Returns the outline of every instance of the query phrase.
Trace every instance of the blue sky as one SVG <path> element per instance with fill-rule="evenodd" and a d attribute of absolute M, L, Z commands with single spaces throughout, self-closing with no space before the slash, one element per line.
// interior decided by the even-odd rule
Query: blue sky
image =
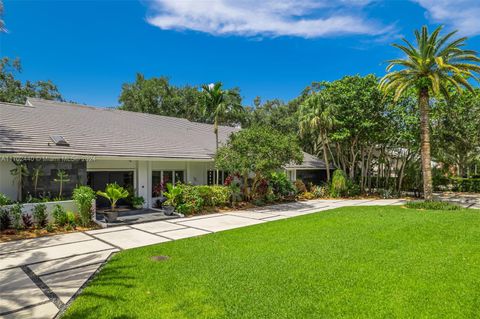
<path fill-rule="evenodd" d="M 256 0 L 159 0 L 151 1 L 123 0 L 45 1 L 5 0 L 4 18 L 8 32 L 0 35 L 0 56 L 20 57 L 23 65 L 22 79 L 38 80 L 49 79 L 56 83 L 66 99 L 99 106 L 116 106 L 122 83 L 134 81 L 136 72 L 144 73 L 148 77 L 166 75 L 175 84 L 199 84 L 222 81 L 226 88 L 240 87 L 245 104 L 250 104 L 256 95 L 265 99 L 280 98 L 286 100 L 293 98 L 312 81 L 333 80 L 349 74 L 384 74 L 385 60 L 401 56 L 390 44 L 403 36 L 411 39 L 413 30 L 425 24 L 433 27 L 444 23 L 447 30 L 458 29 L 461 34 L 469 36 L 468 47 L 480 51 L 480 0 L 427 0 L 403 1 L 343 0 L 339 1 L 319 0 Z"/>

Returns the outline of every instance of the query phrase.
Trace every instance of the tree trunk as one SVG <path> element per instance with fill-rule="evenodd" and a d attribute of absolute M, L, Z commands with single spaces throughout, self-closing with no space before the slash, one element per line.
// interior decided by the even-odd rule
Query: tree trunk
<path fill-rule="evenodd" d="M 215 121 L 214 127 L 214 131 L 216 138 L 216 152 L 218 152 L 219 145 L 218 130 L 218 124 L 216 119 Z M 216 172 L 216 176 L 215 183 L 217 186 L 219 183 L 219 171 L 217 168 Z"/>
<path fill-rule="evenodd" d="M 324 138 L 323 133 L 321 138 L 322 140 L 323 155 L 326 167 L 326 172 L 327 180 L 329 183 L 330 179 L 330 167 L 328 157 L 327 148 L 327 144 Z"/>
<path fill-rule="evenodd" d="M 429 116 L 429 95 L 428 88 L 421 88 L 419 92 L 420 125 L 421 143 L 421 161 L 422 167 L 423 183 L 424 199 L 427 201 L 431 201 L 433 197 L 432 196 L 432 177 L 431 166 L 430 143 Z"/>

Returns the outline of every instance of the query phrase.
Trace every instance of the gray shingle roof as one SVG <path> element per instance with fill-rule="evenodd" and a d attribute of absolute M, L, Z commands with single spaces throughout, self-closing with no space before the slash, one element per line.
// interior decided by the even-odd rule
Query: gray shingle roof
<path fill-rule="evenodd" d="M 296 164 L 291 164 L 286 166 L 286 168 L 299 169 L 326 169 L 326 166 L 324 161 L 312 155 L 305 152 L 303 152 L 304 157 L 303 159 L 303 163 L 298 165 Z"/>
<path fill-rule="evenodd" d="M 42 154 L 53 155 L 110 156 L 193 159 L 212 159 L 215 152 L 215 138 L 212 125 L 192 122 L 185 119 L 82 105 L 33 98 L 29 98 L 26 105 L 0 103 L 0 153 Z M 304 162 L 300 165 L 289 165 L 288 168 L 325 168 L 324 162 L 309 154 L 304 153 Z M 219 139 L 221 143 L 226 141 L 231 134 L 240 129 L 226 126 L 219 126 Z M 58 146 L 51 140 L 53 135 L 60 135 L 68 142 L 70 146 Z"/>
<path fill-rule="evenodd" d="M 111 156 L 175 158 L 196 159 L 211 159 L 215 151 L 215 138 L 212 125 L 194 123 L 185 119 L 88 106 L 29 98 L 26 106 L 13 104 L 0 103 L 0 152 L 7 153 L 52 154 Z M 231 133 L 239 130 L 231 127 L 221 126 L 219 130 L 219 141 L 225 141 Z M 52 143 L 50 135 L 62 135 L 71 146 L 58 146 Z"/>

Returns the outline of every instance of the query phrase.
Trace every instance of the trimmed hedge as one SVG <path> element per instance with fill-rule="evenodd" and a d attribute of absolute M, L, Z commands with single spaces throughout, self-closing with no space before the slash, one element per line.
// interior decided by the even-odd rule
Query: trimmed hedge
<path fill-rule="evenodd" d="M 480 192 L 480 178 L 452 178 L 451 177 L 450 182 L 452 185 L 452 190 L 454 191 L 467 192 Z"/>

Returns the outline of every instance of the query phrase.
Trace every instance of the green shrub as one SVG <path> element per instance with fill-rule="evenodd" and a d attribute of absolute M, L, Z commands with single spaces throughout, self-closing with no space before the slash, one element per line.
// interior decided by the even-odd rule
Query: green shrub
<path fill-rule="evenodd" d="M 46 224 L 45 229 L 48 232 L 54 232 L 55 228 L 53 223 L 50 222 Z"/>
<path fill-rule="evenodd" d="M 52 211 L 52 215 L 54 219 L 54 223 L 59 226 L 61 227 L 67 224 L 68 220 L 66 211 L 64 207 L 58 204 L 56 204 L 53 209 Z"/>
<path fill-rule="evenodd" d="M 47 224 L 47 208 L 45 204 L 36 204 L 33 210 L 33 216 L 35 223 L 35 224 L 37 227 L 42 228 Z"/>
<path fill-rule="evenodd" d="M 296 189 L 295 188 L 293 184 L 289 179 L 286 173 L 281 172 L 274 172 L 270 174 L 269 179 L 269 186 L 271 187 L 274 194 L 282 197 L 294 194 Z"/>
<path fill-rule="evenodd" d="M 16 203 L 11 207 L 10 212 L 11 220 L 14 228 L 18 230 L 22 229 L 23 228 L 22 217 L 22 211 L 23 205 Z"/>
<path fill-rule="evenodd" d="M 216 207 L 219 206 L 225 206 L 229 203 L 232 193 L 229 187 L 216 185 L 214 186 L 209 186 L 211 187 L 212 197 L 211 202 L 212 206 Z"/>
<path fill-rule="evenodd" d="M 453 187 L 454 192 L 455 191 L 466 192 L 480 192 L 480 178 L 451 178 L 450 181 Z"/>
<path fill-rule="evenodd" d="M 407 202 L 406 207 L 411 209 L 432 210 L 459 210 L 463 209 L 461 206 L 447 202 L 437 201 L 409 201 L 411 202 Z"/>
<path fill-rule="evenodd" d="M 94 191 L 90 187 L 86 186 L 80 186 L 75 188 L 73 192 L 73 198 L 77 205 L 79 213 L 81 225 L 85 227 L 89 225 L 92 215 L 92 203 L 96 196 Z"/>
<path fill-rule="evenodd" d="M 143 196 L 132 196 L 131 201 L 131 205 L 135 207 L 139 207 L 144 205 L 143 204 L 145 203 L 145 200 Z"/>
<path fill-rule="evenodd" d="M 76 227 L 76 222 L 77 218 L 74 212 L 70 211 L 67 211 L 66 214 L 67 225 L 73 228 L 74 230 Z"/>
<path fill-rule="evenodd" d="M 334 171 L 331 184 L 330 195 L 335 198 L 338 197 L 344 196 L 347 190 L 347 179 L 345 174 L 342 170 L 338 169 Z"/>
<path fill-rule="evenodd" d="M 8 210 L 0 208 L 0 230 L 5 230 L 11 227 L 11 221 Z"/>
<path fill-rule="evenodd" d="M 0 207 L 3 206 L 8 205 L 12 202 L 10 200 L 5 194 L 1 193 L 0 194 Z"/>

